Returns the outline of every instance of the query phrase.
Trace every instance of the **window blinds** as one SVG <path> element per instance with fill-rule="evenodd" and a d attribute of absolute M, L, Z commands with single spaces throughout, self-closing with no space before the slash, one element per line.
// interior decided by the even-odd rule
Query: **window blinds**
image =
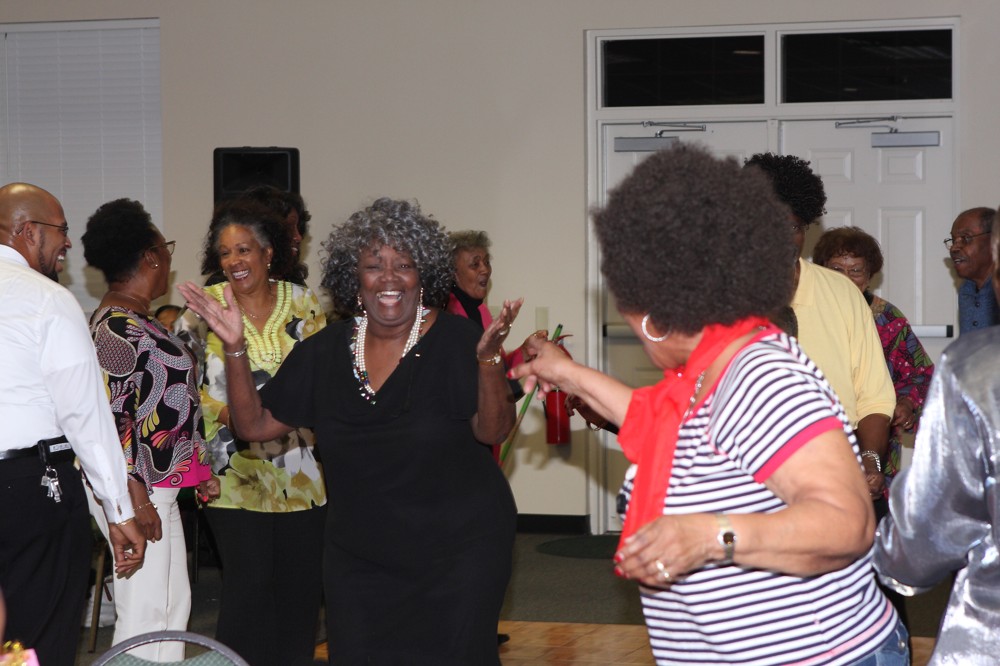
<path fill-rule="evenodd" d="M 104 202 L 126 196 L 140 201 L 162 228 L 162 193 L 159 29 L 155 21 L 132 21 L 1 27 L 0 65 L 0 182 L 26 181 L 49 190 L 63 203 L 74 247 L 69 251 L 61 282 L 74 293 L 86 311 L 95 308 L 106 287 L 100 273 L 86 268 L 80 241 L 87 218 Z"/>

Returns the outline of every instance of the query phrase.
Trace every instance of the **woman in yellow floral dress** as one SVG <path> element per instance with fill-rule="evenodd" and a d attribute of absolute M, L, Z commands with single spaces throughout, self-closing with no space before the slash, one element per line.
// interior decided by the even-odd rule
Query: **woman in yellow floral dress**
<path fill-rule="evenodd" d="M 225 355 L 220 340 L 190 311 L 180 320 L 179 327 L 187 332 L 203 357 L 201 391 L 208 446 L 214 472 L 221 481 L 221 495 L 206 512 L 220 551 L 223 568 L 223 586 L 216 638 L 232 647 L 252 665 L 312 664 L 321 595 L 321 557 L 326 498 L 320 465 L 314 454 L 312 431 L 298 428 L 275 440 L 260 442 L 242 440 L 231 424 L 226 398 Z M 205 291 L 223 303 L 223 288 L 230 283 L 242 315 L 247 348 L 238 355 L 247 354 L 258 389 L 270 380 L 294 345 L 326 326 L 325 316 L 315 295 L 308 288 L 270 277 L 283 274 L 295 260 L 287 230 L 278 216 L 262 205 L 246 201 L 222 202 L 214 212 L 205 244 L 202 271 L 206 276 L 221 270 L 227 281 L 205 287 Z"/>

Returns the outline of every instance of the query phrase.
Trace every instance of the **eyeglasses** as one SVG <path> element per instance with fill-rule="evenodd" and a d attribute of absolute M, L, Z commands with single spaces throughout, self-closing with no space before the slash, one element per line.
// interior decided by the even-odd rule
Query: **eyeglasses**
<path fill-rule="evenodd" d="M 811 223 L 800 222 L 791 224 L 791 228 L 793 232 L 806 231 L 809 227 Z"/>
<path fill-rule="evenodd" d="M 852 278 L 862 277 L 867 275 L 867 270 L 863 268 L 847 268 L 835 265 L 827 265 L 826 267 L 832 270 L 840 273 Z"/>
<path fill-rule="evenodd" d="M 154 245 L 148 249 L 153 250 L 163 247 L 167 249 L 168 254 L 172 255 L 177 241 L 168 241 L 162 244 Z"/>
<path fill-rule="evenodd" d="M 52 227 L 58 229 L 64 237 L 68 236 L 69 225 L 66 223 L 60 225 L 34 220 L 28 220 L 27 222 L 36 224 L 44 226 Z"/>
<path fill-rule="evenodd" d="M 943 243 L 949 249 L 955 245 L 960 245 L 964 246 L 969 244 L 973 238 L 991 234 L 992 230 L 975 234 L 963 234 L 956 237 L 951 237 L 944 239 Z"/>

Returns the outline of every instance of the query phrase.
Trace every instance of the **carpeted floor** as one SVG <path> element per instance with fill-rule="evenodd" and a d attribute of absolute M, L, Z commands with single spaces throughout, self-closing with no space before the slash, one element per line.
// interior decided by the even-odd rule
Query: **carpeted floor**
<path fill-rule="evenodd" d="M 501 619 L 518 621 L 571 622 L 599 624 L 643 624 L 643 619 L 636 584 L 620 579 L 612 573 L 612 558 L 617 536 L 573 537 L 539 534 L 518 534 L 515 545 L 513 574 L 501 613 Z"/>
<path fill-rule="evenodd" d="M 548 555 L 587 559 L 599 559 L 607 561 L 611 560 L 617 547 L 619 539 L 618 535 L 596 535 L 592 536 L 579 536 L 558 538 L 538 544 L 535 549 L 540 553 Z"/>
<path fill-rule="evenodd" d="M 611 561 L 618 539 L 617 535 L 567 536 L 520 534 L 515 555 L 515 571 L 504 608 L 503 619 L 608 624 L 643 624 L 641 608 L 634 584 L 622 580 L 611 574 Z M 949 577 L 929 592 L 906 600 L 910 629 L 913 636 L 935 637 L 950 593 L 951 581 Z"/>

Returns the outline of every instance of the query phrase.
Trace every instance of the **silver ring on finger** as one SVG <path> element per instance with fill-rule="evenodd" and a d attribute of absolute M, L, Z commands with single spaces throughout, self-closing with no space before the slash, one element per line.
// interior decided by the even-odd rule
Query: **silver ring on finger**
<path fill-rule="evenodd" d="M 663 580 L 668 583 L 671 579 L 671 575 L 664 565 L 661 560 L 656 560 L 654 564 Z"/>

